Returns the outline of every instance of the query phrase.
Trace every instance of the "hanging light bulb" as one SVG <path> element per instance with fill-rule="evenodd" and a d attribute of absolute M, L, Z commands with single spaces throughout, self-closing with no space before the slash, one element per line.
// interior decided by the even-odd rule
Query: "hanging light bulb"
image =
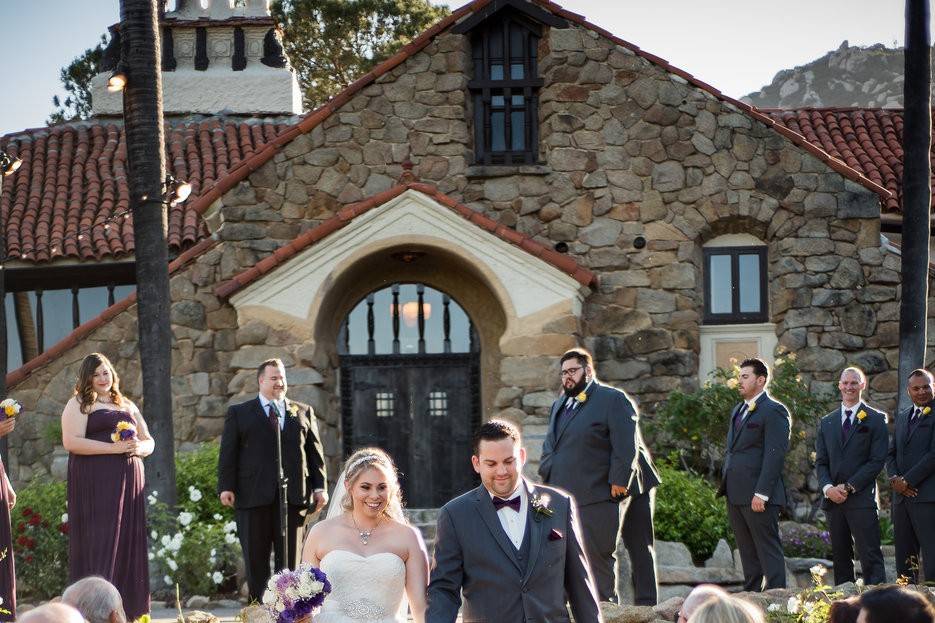
<path fill-rule="evenodd" d="M 11 156 L 4 151 L 0 151 L 0 173 L 5 176 L 12 175 L 15 171 L 19 169 L 22 164 L 22 160 L 20 158 Z"/>
<path fill-rule="evenodd" d="M 118 92 L 123 90 L 127 84 L 128 80 L 126 64 L 122 61 L 120 61 L 109 78 L 107 84 L 107 88 L 109 92 Z"/>

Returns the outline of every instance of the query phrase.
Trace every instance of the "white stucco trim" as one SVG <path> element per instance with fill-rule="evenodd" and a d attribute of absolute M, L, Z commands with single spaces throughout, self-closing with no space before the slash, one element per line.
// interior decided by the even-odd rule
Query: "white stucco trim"
<path fill-rule="evenodd" d="M 707 380 L 711 380 L 710 376 L 717 367 L 715 357 L 717 344 L 756 341 L 758 350 L 756 355 L 772 367 L 776 347 L 778 342 L 776 335 L 776 325 L 772 323 L 758 323 L 752 324 L 704 325 L 699 326 L 700 347 L 699 356 L 699 381 L 703 383 Z"/>
<path fill-rule="evenodd" d="M 707 241 L 702 245 L 705 247 L 725 247 L 748 246 L 765 246 L 766 243 L 751 234 L 745 233 L 734 233 L 732 234 L 724 234 Z"/>
<path fill-rule="evenodd" d="M 355 218 L 347 225 L 231 296 L 230 300 L 240 316 L 266 311 L 288 319 L 298 325 L 315 326 L 318 309 L 325 293 L 342 273 L 360 259 L 381 249 L 417 245 L 437 248 L 458 256 L 477 269 L 498 297 L 497 304 L 503 307 L 508 323 L 506 334 L 527 335 L 539 328 L 537 322 L 523 322 L 551 308 L 580 316 L 585 288 L 574 279 L 547 263 L 475 225 L 423 193 L 408 189 L 396 198 Z"/>

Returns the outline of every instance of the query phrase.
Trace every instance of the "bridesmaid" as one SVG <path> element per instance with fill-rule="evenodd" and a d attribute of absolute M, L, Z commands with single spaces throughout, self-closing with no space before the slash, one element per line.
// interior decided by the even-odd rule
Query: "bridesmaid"
<path fill-rule="evenodd" d="M 78 373 L 74 395 L 67 403 L 62 415 L 63 445 L 69 453 L 67 488 L 69 523 L 69 563 L 70 583 L 91 575 L 102 576 L 116 586 L 121 595 L 128 620 L 132 621 L 150 612 L 150 605 L 143 458 L 153 452 L 154 444 L 142 415 L 133 403 L 121 394 L 118 376 L 111 363 L 102 353 L 92 353 L 83 360 Z M 114 441 L 111 437 L 120 422 L 132 423 L 136 430 L 135 438 Z"/>
<path fill-rule="evenodd" d="M 9 612 L 0 612 L 0 621 L 15 621 L 16 593 L 11 524 L 10 517 L 16 502 L 16 495 L 7 475 L 2 461 L 0 461 L 0 552 L 5 551 L 5 555 L 0 562 L 0 597 L 3 601 L 0 608 Z M 15 419 L 9 418 L 0 422 L 0 438 L 8 435 L 15 428 Z"/>

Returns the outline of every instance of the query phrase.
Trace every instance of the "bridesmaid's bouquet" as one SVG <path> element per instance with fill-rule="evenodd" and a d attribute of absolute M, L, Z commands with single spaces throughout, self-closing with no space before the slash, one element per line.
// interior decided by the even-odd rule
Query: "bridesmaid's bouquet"
<path fill-rule="evenodd" d="M 0 401 L 0 414 L 4 417 L 1 419 L 11 419 L 17 416 L 21 412 L 22 408 L 21 404 L 11 397 Z"/>
<path fill-rule="evenodd" d="M 294 623 L 308 619 L 316 612 L 332 589 L 325 573 L 316 567 L 304 563 L 294 570 L 284 570 L 271 577 L 263 597 L 263 602 L 275 623 Z"/>
<path fill-rule="evenodd" d="M 130 440 L 136 438 L 136 429 L 135 425 L 129 422 L 121 420 L 117 424 L 114 431 L 111 435 L 112 442 L 116 442 Z"/>

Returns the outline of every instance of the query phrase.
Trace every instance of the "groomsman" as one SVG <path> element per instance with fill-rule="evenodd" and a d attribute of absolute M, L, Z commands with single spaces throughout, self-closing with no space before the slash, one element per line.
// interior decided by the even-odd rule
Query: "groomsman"
<path fill-rule="evenodd" d="M 640 431 L 638 410 L 625 392 L 601 383 L 596 379 L 591 354 L 580 348 L 567 351 L 560 360 L 563 393 L 552 406 L 549 429 L 544 442 L 539 472 L 544 482 L 572 493 L 579 507 L 585 547 L 601 601 L 616 601 L 615 553 L 621 535 L 631 561 L 635 605 L 656 605 L 658 592 L 653 523 L 655 488 L 660 481 Z"/>
<path fill-rule="evenodd" d="M 892 513 L 895 542 L 897 575 L 916 579 L 914 583 L 921 583 L 917 571 L 922 569 L 926 581 L 935 580 L 935 426 L 932 415 L 935 408 L 933 378 L 929 371 L 918 369 L 911 373 L 908 380 L 907 391 L 913 405 L 897 415 L 886 464 L 893 491 Z"/>
<path fill-rule="evenodd" d="M 824 495 L 823 508 L 829 520 L 835 583 L 854 582 L 853 552 L 856 547 L 864 580 L 867 584 L 879 584 L 885 581 L 884 561 L 881 549 L 876 478 L 883 468 L 887 457 L 888 446 L 887 415 L 872 408 L 863 401 L 861 395 L 866 386 L 866 377 L 859 368 L 848 367 L 841 374 L 838 386 L 841 397 L 841 406 L 820 420 L 816 440 L 816 469 L 820 487 Z"/>
<path fill-rule="evenodd" d="M 778 525 L 779 511 L 786 503 L 782 471 L 790 440 L 791 418 L 787 408 L 767 394 L 768 368 L 761 359 L 751 358 L 740 363 L 738 384 L 743 401 L 732 410 L 719 495 L 726 495 L 729 521 L 734 532 L 741 557 L 745 591 L 761 591 L 765 575 L 766 589 L 786 587 L 785 565 Z"/>
<path fill-rule="evenodd" d="M 261 600 L 270 574 L 270 555 L 273 550 L 276 570 L 295 567 L 302 548 L 297 546 L 302 535 L 307 513 L 318 511 L 327 501 L 325 464 L 315 416 L 310 407 L 286 399 L 287 380 L 281 359 L 271 359 L 260 364 L 257 371 L 259 390 L 257 398 L 229 407 L 222 435 L 218 469 L 218 492 L 222 505 L 234 507 L 238 533 L 243 553 L 250 601 Z M 281 446 L 283 469 L 288 482 L 287 501 L 287 542 L 284 549 L 280 531 L 279 476 L 276 461 L 277 435 Z"/>

